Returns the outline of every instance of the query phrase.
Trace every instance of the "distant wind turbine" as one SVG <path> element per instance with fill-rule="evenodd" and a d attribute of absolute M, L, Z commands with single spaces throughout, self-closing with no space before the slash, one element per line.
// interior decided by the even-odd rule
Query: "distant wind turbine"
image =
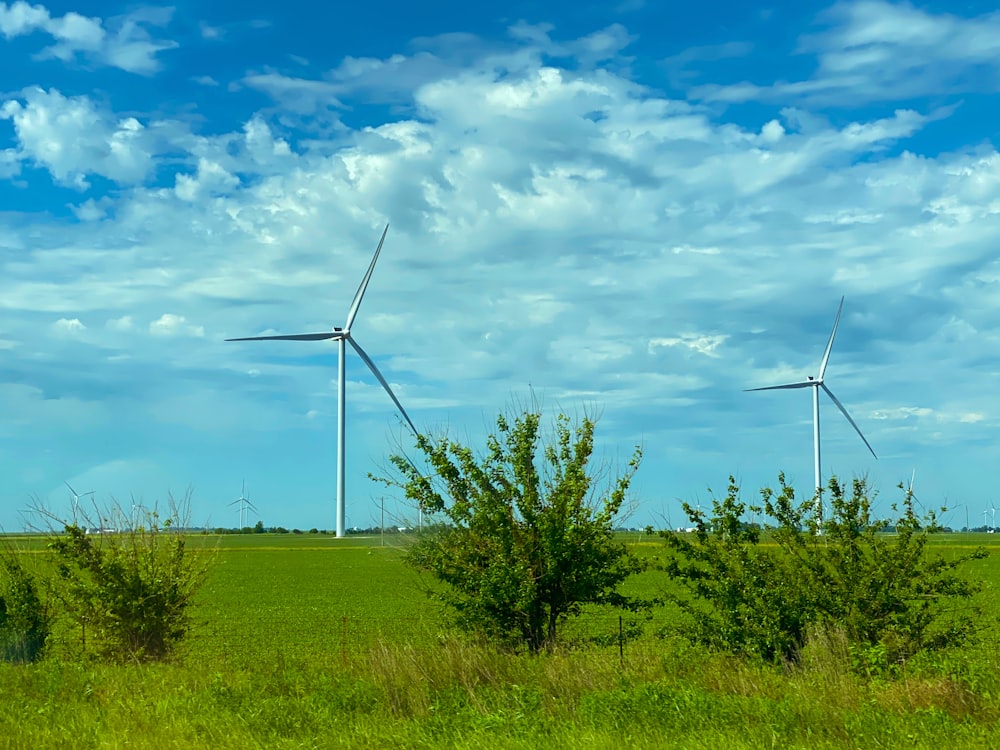
<path fill-rule="evenodd" d="M 245 487 L 245 481 L 244 479 L 241 489 L 241 496 L 228 505 L 234 505 L 239 504 L 240 522 L 239 530 L 245 529 L 244 513 L 249 508 L 259 515 L 259 514 L 255 506 L 251 503 L 249 498 L 246 494 Z"/>
<path fill-rule="evenodd" d="M 387 223 L 372 260 L 358 288 L 348 312 L 346 322 L 342 328 L 335 327 L 329 332 L 248 337 L 229 339 L 225 341 L 272 340 L 306 341 L 334 340 L 338 342 L 338 425 L 336 537 L 343 537 L 345 529 L 345 421 L 346 375 L 345 367 L 346 343 L 349 342 L 380 383 L 402 415 L 415 435 L 419 434 L 412 421 L 373 361 L 351 335 L 351 327 L 354 322 L 389 228 Z"/>
<path fill-rule="evenodd" d="M 907 492 L 908 497 L 917 503 L 923 513 L 926 510 L 921 502 L 914 493 L 915 469 L 911 469 L 911 477 Z"/>
<path fill-rule="evenodd" d="M 838 327 L 844 302 L 842 297 L 831 333 L 816 377 L 808 376 L 806 380 L 788 384 L 747 389 L 747 392 L 754 391 L 809 388 L 813 389 L 814 476 L 815 480 L 817 516 L 822 514 L 821 494 L 822 490 L 821 473 L 820 427 L 819 404 L 819 392 L 821 388 L 829 397 L 852 426 L 876 459 L 876 454 L 856 423 L 843 405 L 824 382 L 824 378 L 836 332 Z"/>
<path fill-rule="evenodd" d="M 69 489 L 72 494 L 73 498 L 73 506 L 74 516 L 76 515 L 80 498 L 92 495 L 94 495 L 96 491 L 89 491 L 81 494 L 76 492 L 72 486 L 67 482 L 63 481 Z"/>

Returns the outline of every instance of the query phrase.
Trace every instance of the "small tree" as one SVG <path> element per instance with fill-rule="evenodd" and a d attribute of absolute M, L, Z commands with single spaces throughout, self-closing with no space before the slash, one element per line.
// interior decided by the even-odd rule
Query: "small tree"
<path fill-rule="evenodd" d="M 35 661 L 41 655 L 50 631 L 50 623 L 48 611 L 41 598 L 34 578 L 23 566 L 13 550 L 5 549 L 0 555 L 0 659 L 18 663 Z"/>
<path fill-rule="evenodd" d="M 177 505 L 171 497 L 169 515 L 163 520 L 156 510 L 145 510 L 142 519 L 127 515 L 114 503 L 97 526 L 84 516 L 81 524 L 77 519 L 64 525 L 63 531 L 50 538 L 49 547 L 56 555 L 56 573 L 52 588 L 68 615 L 77 621 L 83 638 L 95 643 L 100 654 L 116 660 L 155 661 L 168 656 L 188 631 L 190 623 L 188 609 L 207 572 L 208 558 L 202 554 L 190 552 L 182 529 L 185 525 L 189 497 Z"/>
<path fill-rule="evenodd" d="M 771 661 L 792 659 L 804 642 L 807 628 L 814 616 L 813 587 L 805 585 L 790 559 L 760 545 L 761 529 L 742 521 L 747 506 L 741 500 L 735 479 L 730 476 L 727 496 L 721 501 L 713 498 L 711 513 L 706 513 L 685 503 L 682 507 L 696 528 L 694 534 L 660 532 L 668 547 L 675 553 L 666 563 L 665 570 L 687 590 L 687 596 L 668 595 L 691 618 L 685 632 L 693 640 L 721 650 L 727 650 Z M 796 515 L 791 524 L 798 524 Z"/>
<path fill-rule="evenodd" d="M 433 472 L 426 478 L 409 459 L 394 454 L 390 459 L 403 478 L 379 480 L 402 489 L 425 512 L 441 512 L 448 522 L 433 526 L 409 549 L 407 562 L 447 585 L 438 596 L 451 608 L 461 629 L 490 638 L 505 646 L 537 652 L 555 645 L 560 625 L 590 603 L 634 608 L 642 603 L 618 593 L 619 584 L 642 567 L 640 561 L 614 538 L 614 521 L 621 511 L 628 488 L 642 456 L 637 446 L 624 475 L 615 480 L 606 494 L 598 496 L 588 468 L 593 449 L 594 420 L 585 417 L 574 429 L 565 415 L 555 418 L 552 441 L 545 444 L 539 457 L 541 412 L 529 411 L 510 421 L 502 414 L 497 418 L 497 433 L 488 437 L 486 455 L 478 458 L 470 448 L 447 438 L 431 439 L 419 435 L 417 445 Z"/>
<path fill-rule="evenodd" d="M 685 504 L 683 508 L 696 527 L 694 538 L 668 532 L 661 534 L 674 554 L 664 568 L 687 589 L 688 595 L 673 598 L 690 615 L 689 636 L 707 645 L 773 661 L 795 661 L 814 627 L 842 630 L 858 665 L 879 669 L 898 664 L 919 652 L 959 643 L 973 627 L 976 610 L 956 607 L 955 602 L 969 599 L 981 588 L 956 572 L 965 561 L 986 556 L 982 549 L 951 559 L 926 553 L 927 536 L 937 529 L 933 512 L 922 519 L 914 513 L 912 493 L 906 492 L 901 506 L 891 505 L 896 521 L 874 519 L 866 480 L 854 479 L 850 494 L 835 476 L 829 482 L 831 512 L 827 521 L 816 520 L 814 499 L 797 503 L 793 490 L 779 474 L 779 491 L 763 488 L 761 506 L 751 509 L 772 519 L 764 545 L 761 531 L 741 520 L 746 509 L 732 476 L 726 499 L 713 502 L 710 516 Z M 896 534 L 882 533 L 892 525 Z"/>

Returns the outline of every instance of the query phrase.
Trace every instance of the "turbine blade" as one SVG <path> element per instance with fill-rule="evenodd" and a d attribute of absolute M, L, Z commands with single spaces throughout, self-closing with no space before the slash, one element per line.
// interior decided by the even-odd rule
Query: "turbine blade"
<path fill-rule="evenodd" d="M 344 328 L 350 330 L 359 308 L 372 274 L 384 242 L 389 227 L 388 223 L 384 230 L 374 255 L 366 273 L 364 276 L 352 302 Z"/>
<path fill-rule="evenodd" d="M 68 482 L 64 481 L 64 482 L 74 496 L 79 497 L 78 493 L 76 492 Z"/>
<path fill-rule="evenodd" d="M 352 338 L 348 336 L 348 340 L 376 377 L 395 404 L 415 435 L 419 435 L 418 431 L 402 405 L 393 392 L 391 388 L 374 363 L 359 345 Z"/>
<path fill-rule="evenodd" d="M 821 384 L 821 386 L 826 393 L 854 428 L 874 457 L 877 459 L 875 452 L 857 425 L 841 402 L 836 397 L 832 392 L 825 384 Z"/>
<path fill-rule="evenodd" d="M 844 302 L 844 297 L 842 296 L 833 327 L 821 362 L 817 379 L 821 381 L 823 380 L 829 359 L 834 339 L 839 323 Z"/>
<path fill-rule="evenodd" d="M 796 383 L 771 386 L 746 389 L 743 390 L 745 392 L 769 390 L 784 389 L 795 389 L 808 387 L 816 385 L 816 381 L 808 380 Z"/>
<path fill-rule="evenodd" d="M 226 339 L 225 341 L 245 341 L 268 340 L 284 340 L 307 341 L 334 339 L 343 338 L 342 332 L 338 329 L 334 329 L 333 331 L 322 333 L 279 335 L 246 337 Z"/>

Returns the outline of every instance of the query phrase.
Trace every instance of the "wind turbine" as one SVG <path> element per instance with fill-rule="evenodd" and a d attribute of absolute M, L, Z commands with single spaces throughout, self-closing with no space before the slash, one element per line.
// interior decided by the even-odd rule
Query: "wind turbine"
<path fill-rule="evenodd" d="M 820 427 L 819 406 L 819 392 L 821 388 L 833 402 L 852 426 L 876 459 L 877 456 L 858 426 L 843 405 L 824 382 L 824 378 L 844 302 L 842 297 L 831 333 L 820 364 L 817 376 L 808 376 L 806 380 L 788 384 L 747 389 L 746 391 L 813 388 L 814 469 L 817 515 L 821 515 L 822 511 L 821 494 L 822 490 L 821 477 Z"/>
<path fill-rule="evenodd" d="M 240 520 L 240 530 L 245 529 L 244 514 L 245 510 L 248 508 L 259 514 L 255 506 L 250 501 L 245 492 L 245 481 L 244 479 L 241 489 L 241 497 L 228 504 L 231 505 L 239 504 Z"/>
<path fill-rule="evenodd" d="M 76 516 L 78 507 L 79 499 L 90 495 L 94 495 L 96 491 L 89 491 L 81 494 L 76 492 L 72 486 L 68 482 L 64 481 L 64 482 L 72 494 L 73 498 L 73 507 L 74 517 Z"/>
<path fill-rule="evenodd" d="M 140 524 L 140 520 L 146 521 L 143 517 L 145 513 L 146 509 L 140 502 L 137 502 L 133 493 L 130 497 L 131 503 L 130 521 L 132 531 L 136 530 Z M 148 525 L 144 523 L 143 526 Z"/>
<path fill-rule="evenodd" d="M 227 341 L 276 340 L 303 341 L 335 340 L 338 344 L 338 415 L 337 432 L 338 442 L 337 465 L 336 533 L 337 538 L 344 537 L 345 517 L 345 421 L 346 375 L 345 365 L 346 345 L 349 342 L 383 387 L 409 425 L 414 434 L 419 434 L 412 421 L 373 361 L 351 335 L 351 327 L 354 322 L 389 228 L 387 223 L 374 255 L 350 306 L 345 324 L 342 328 L 334 327 L 331 332 L 262 336 L 225 339 Z"/>
<path fill-rule="evenodd" d="M 908 484 L 907 494 L 911 499 L 917 503 L 920 508 L 922 512 L 926 512 L 926 510 L 922 503 L 916 496 L 913 489 L 914 485 L 915 475 L 915 469 L 911 469 L 911 477 L 909 485 Z"/>

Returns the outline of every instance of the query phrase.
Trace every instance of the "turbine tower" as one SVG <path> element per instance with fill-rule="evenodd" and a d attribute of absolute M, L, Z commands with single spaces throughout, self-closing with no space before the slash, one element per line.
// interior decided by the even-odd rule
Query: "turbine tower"
<path fill-rule="evenodd" d="M 344 537 L 345 517 L 345 422 L 346 376 L 345 366 L 346 344 L 349 342 L 382 386 L 400 412 L 415 435 L 419 434 L 412 421 L 373 361 L 351 335 L 351 330 L 389 228 L 387 223 L 372 260 L 357 290 L 347 316 L 345 324 L 342 328 L 335 327 L 329 332 L 248 337 L 229 339 L 225 341 L 284 340 L 293 341 L 310 341 L 333 340 L 338 342 L 338 413 L 337 436 L 338 443 L 337 464 L 336 537 Z"/>
<path fill-rule="evenodd" d="M 789 389 L 813 388 L 814 475 L 815 479 L 817 516 L 821 517 L 822 513 L 821 494 L 822 490 L 821 471 L 820 428 L 819 403 L 819 392 L 821 388 L 837 407 L 852 426 L 876 459 L 877 456 L 858 426 L 843 405 L 824 382 L 825 375 L 844 302 L 842 297 L 828 342 L 816 376 L 808 376 L 806 380 L 788 384 L 747 389 L 746 392 L 755 391 Z"/>
<path fill-rule="evenodd" d="M 239 530 L 245 528 L 244 514 L 247 507 L 257 513 L 258 513 L 256 507 L 250 502 L 249 498 L 245 493 L 245 479 L 242 484 L 240 497 L 228 504 L 231 505 L 239 504 L 240 522 Z"/>

